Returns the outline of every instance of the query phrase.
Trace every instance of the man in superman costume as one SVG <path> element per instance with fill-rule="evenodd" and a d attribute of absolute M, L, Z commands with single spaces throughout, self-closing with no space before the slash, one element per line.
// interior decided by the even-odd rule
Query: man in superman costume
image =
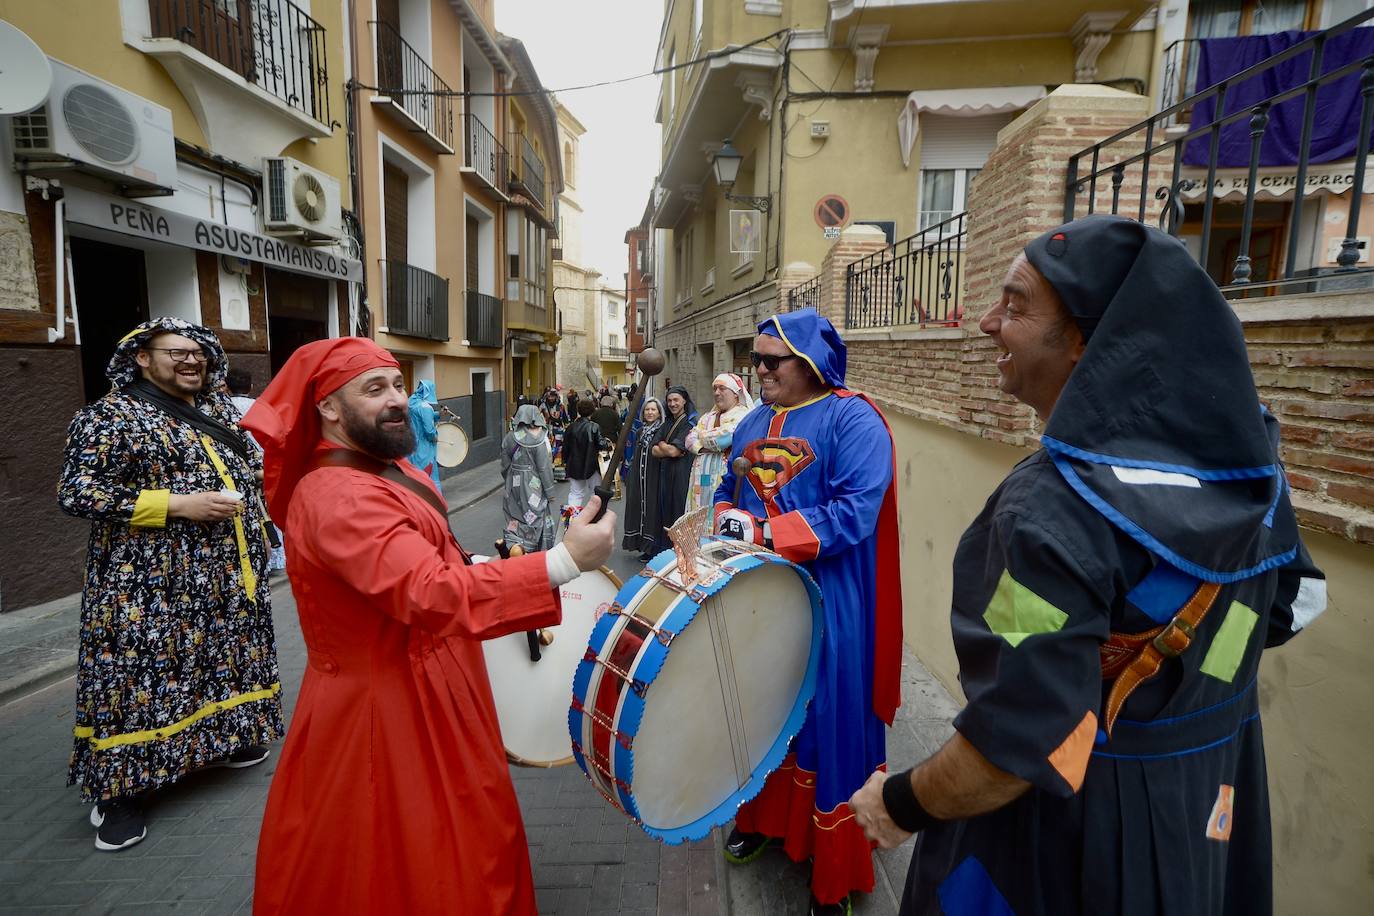
<path fill-rule="evenodd" d="M 763 403 L 742 419 L 735 431 L 731 459 L 744 455 L 753 465 L 734 507 L 735 473 L 729 468 L 714 496 L 718 530 L 722 535 L 763 545 L 807 569 L 823 590 L 825 619 L 816 690 L 804 725 L 783 765 L 769 777 L 759 796 L 739 809 L 725 856 L 736 864 L 750 861 L 778 837 L 794 862 L 812 858 L 811 913 L 847 914 L 851 891 L 870 892 L 874 884 L 871 846 L 845 802 L 872 772 L 885 765 L 885 731 L 900 701 L 901 603 L 892 437 L 882 414 L 867 398 L 845 388 L 846 347 L 831 323 L 811 308 L 773 316 L 760 324 L 751 359 L 757 370 Z"/>

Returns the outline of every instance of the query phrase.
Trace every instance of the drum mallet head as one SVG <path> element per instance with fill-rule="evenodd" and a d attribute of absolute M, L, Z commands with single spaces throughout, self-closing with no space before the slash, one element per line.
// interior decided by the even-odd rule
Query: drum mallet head
<path fill-rule="evenodd" d="M 639 353 L 636 359 L 636 365 L 639 371 L 646 376 L 656 376 L 662 372 L 666 364 L 666 359 L 662 351 L 652 347 L 648 347 Z"/>
<path fill-rule="evenodd" d="M 747 475 L 754 466 L 753 462 L 741 455 L 733 459 L 731 463 L 731 469 L 735 476 L 735 486 L 733 496 L 733 507 L 738 508 L 742 491 L 742 486 Z"/>

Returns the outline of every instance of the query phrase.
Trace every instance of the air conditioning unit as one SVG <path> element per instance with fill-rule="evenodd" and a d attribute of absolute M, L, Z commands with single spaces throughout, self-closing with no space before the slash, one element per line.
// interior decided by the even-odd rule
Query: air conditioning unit
<path fill-rule="evenodd" d="M 125 196 L 167 195 L 173 193 L 176 177 L 175 143 L 171 113 L 169 109 L 51 58 L 53 82 L 47 103 L 31 113 L 9 117 L 15 170 L 43 175 L 75 171 L 95 176 L 115 184 Z"/>
<path fill-rule="evenodd" d="M 264 229 L 272 233 L 300 235 L 307 241 L 331 241 L 340 239 L 343 235 L 340 184 L 335 178 L 289 157 L 269 157 L 264 159 L 263 178 L 265 205 L 262 212 Z"/>

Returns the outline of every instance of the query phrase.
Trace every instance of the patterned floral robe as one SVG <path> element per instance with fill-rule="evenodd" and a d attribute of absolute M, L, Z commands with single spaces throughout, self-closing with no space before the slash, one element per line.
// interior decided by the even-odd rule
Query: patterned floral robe
<path fill-rule="evenodd" d="M 262 462 L 255 450 L 249 462 L 218 443 L 208 449 L 199 431 L 116 389 L 77 413 L 70 427 L 58 493 L 62 510 L 92 522 L 83 595 L 74 742 L 68 784 L 80 783 L 83 801 L 131 795 L 170 784 L 189 772 L 245 746 L 265 743 L 284 734 L 267 565 L 268 553 L 258 501 L 250 495 L 237 517 L 210 525 L 165 517 L 169 495 L 229 488 L 250 494 L 259 491 L 253 475 Z M 227 399 L 217 394 L 202 397 L 199 408 L 227 425 L 237 419 Z M 213 358 L 206 389 L 214 382 Z"/>

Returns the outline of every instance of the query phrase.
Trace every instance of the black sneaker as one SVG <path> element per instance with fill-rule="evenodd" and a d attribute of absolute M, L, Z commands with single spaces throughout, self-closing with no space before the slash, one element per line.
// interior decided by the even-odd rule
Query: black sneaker
<path fill-rule="evenodd" d="M 770 837 L 756 833 L 744 833 L 734 826 L 726 841 L 724 853 L 726 859 L 735 864 L 745 864 L 754 860 L 763 852 L 772 841 Z"/>
<path fill-rule="evenodd" d="M 97 830 L 95 849 L 103 851 L 118 851 L 141 842 L 147 835 L 145 816 L 142 805 L 133 799 L 117 798 L 99 803 L 92 808 L 90 822 Z"/>
<path fill-rule="evenodd" d="M 248 768 L 264 762 L 270 755 L 270 749 L 263 745 L 252 745 L 243 747 L 224 758 L 215 762 L 213 766 L 232 768 Z"/>
<path fill-rule="evenodd" d="M 813 895 L 810 899 L 810 916 L 851 916 L 851 899 L 848 895 L 838 903 L 830 904 L 821 904 Z"/>

